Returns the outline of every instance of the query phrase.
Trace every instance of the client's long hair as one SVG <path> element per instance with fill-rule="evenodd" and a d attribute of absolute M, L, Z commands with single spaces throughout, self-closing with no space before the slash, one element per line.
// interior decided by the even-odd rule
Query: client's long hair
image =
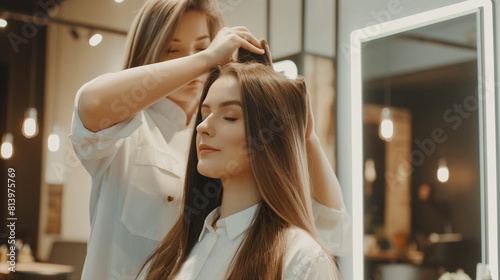
<path fill-rule="evenodd" d="M 255 217 L 228 269 L 227 278 L 236 280 L 281 279 L 285 254 L 287 246 L 287 229 L 293 226 L 303 229 L 315 238 L 316 234 L 312 216 L 310 191 L 305 140 L 307 121 L 306 87 L 303 79 L 289 80 L 273 71 L 267 45 L 263 40 L 267 54 L 260 56 L 240 50 L 239 63 L 230 63 L 212 70 L 203 89 L 200 105 L 206 97 L 209 89 L 215 80 L 223 76 L 232 76 L 239 80 L 246 136 L 246 141 L 251 170 L 256 189 L 262 198 Z M 196 130 L 192 138 L 185 181 L 183 211 L 172 228 L 146 262 L 150 264 L 146 280 L 173 279 L 180 270 L 197 241 L 204 225 L 204 220 L 212 210 L 221 204 L 222 186 L 219 179 L 209 178 L 202 175 L 197 171 Z M 200 110 L 197 111 L 196 126 L 202 121 Z"/>

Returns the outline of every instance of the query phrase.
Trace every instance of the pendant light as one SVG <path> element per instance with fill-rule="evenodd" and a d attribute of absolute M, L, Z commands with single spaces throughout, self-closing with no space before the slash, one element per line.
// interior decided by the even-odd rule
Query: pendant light
<path fill-rule="evenodd" d="M 368 158 L 365 163 L 365 173 L 364 171 L 365 179 L 366 181 L 372 183 L 376 180 L 377 176 L 375 166 L 375 162 L 372 158 Z"/>
<path fill-rule="evenodd" d="M 49 135 L 48 140 L 48 149 L 52 152 L 56 152 L 59 150 L 60 146 L 59 128 L 58 127 L 57 125 L 54 125 L 52 129 L 52 133 Z"/>
<path fill-rule="evenodd" d="M 55 48 L 55 52 L 56 56 L 55 60 L 54 79 L 53 78 L 54 84 L 52 98 L 52 105 L 53 110 L 51 111 L 52 115 L 51 120 L 52 118 L 52 129 L 51 133 L 48 138 L 47 144 L 50 152 L 56 152 L 59 150 L 61 142 L 60 139 L 60 130 L 59 126 L 55 123 L 57 119 L 55 115 L 57 111 L 56 109 L 55 111 L 57 96 L 55 95 L 59 93 L 58 80 L 56 77 L 59 77 L 59 60 L 57 56 L 59 52 L 57 52 L 60 42 L 60 38 L 59 29 L 55 29 L 56 42 Z M 77 34 L 73 27 L 71 30 L 71 34 Z"/>
<path fill-rule="evenodd" d="M 391 88 L 391 65 L 390 41 L 389 42 L 389 46 L 385 45 L 385 59 L 387 62 L 387 68 L 386 66 L 387 71 L 385 81 L 384 99 L 385 107 L 382 109 L 380 118 L 381 120 L 379 128 L 379 137 L 386 142 L 390 142 L 394 137 L 394 129 L 393 114 L 390 108 Z"/>
<path fill-rule="evenodd" d="M 37 82 L 36 75 L 37 65 L 36 61 L 37 47 L 37 40 L 34 38 L 32 41 L 31 68 L 30 79 L 29 104 L 29 107 L 26 109 L 23 123 L 22 130 L 23 135 L 27 138 L 32 138 L 37 136 L 39 128 L 38 129 L 37 110 L 34 106 L 34 101 L 36 93 L 36 80 Z"/>
<path fill-rule="evenodd" d="M 14 152 L 14 138 L 12 133 L 10 132 L 11 130 L 12 112 L 14 104 L 13 103 L 13 95 L 10 89 L 7 93 L 7 109 L 6 122 L 7 120 L 6 127 L 6 131 L 3 135 L 1 140 L 0 149 L 0 157 L 5 160 L 9 159 L 13 156 Z M 14 56 L 10 56 L 10 60 L 9 64 L 13 66 L 10 71 L 15 74 L 15 68 L 16 64 L 14 62 Z"/>
<path fill-rule="evenodd" d="M 383 140 L 389 142 L 394 138 L 394 130 L 393 115 L 392 110 L 388 107 L 384 107 L 381 112 L 381 122 L 379 128 L 379 137 Z"/>
<path fill-rule="evenodd" d="M 437 175 L 438 180 L 442 183 L 446 183 L 449 179 L 449 171 L 446 160 L 445 158 L 440 158 L 438 162 L 438 166 Z"/>
<path fill-rule="evenodd" d="M 5 133 L 2 138 L 2 142 L 0 148 L 1 152 L 0 154 L 1 158 L 6 160 L 11 158 L 12 157 L 14 152 L 13 141 L 13 137 L 12 133 Z"/>

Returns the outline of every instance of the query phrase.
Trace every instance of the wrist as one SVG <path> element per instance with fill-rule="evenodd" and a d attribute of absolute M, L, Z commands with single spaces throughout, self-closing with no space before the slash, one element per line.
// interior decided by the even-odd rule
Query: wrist
<path fill-rule="evenodd" d="M 201 60 L 205 62 L 207 68 L 210 69 L 216 66 L 218 63 L 216 59 L 216 57 L 213 52 L 207 49 L 197 54 L 195 54 L 200 56 Z"/>

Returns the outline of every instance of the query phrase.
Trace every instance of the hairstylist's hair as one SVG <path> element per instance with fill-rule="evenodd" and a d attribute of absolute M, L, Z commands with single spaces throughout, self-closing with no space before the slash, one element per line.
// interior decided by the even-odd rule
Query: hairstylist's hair
<path fill-rule="evenodd" d="M 128 33 L 124 65 L 124 69 L 160 62 L 167 52 L 174 35 L 177 26 L 184 13 L 189 10 L 194 10 L 202 12 L 206 15 L 211 39 L 215 37 L 217 33 L 223 26 L 223 18 L 218 8 L 216 0 L 147 0 L 136 16 Z"/>
<path fill-rule="evenodd" d="M 316 234 L 312 216 L 310 191 L 305 143 L 305 134 L 307 123 L 306 87 L 303 79 L 289 80 L 273 71 L 266 42 L 262 41 L 263 45 L 267 51 L 267 55 L 259 56 L 240 50 L 240 60 L 246 63 L 230 63 L 212 70 L 203 89 L 200 105 L 206 97 L 211 86 L 219 77 L 234 76 L 239 82 L 241 91 L 242 109 L 244 118 L 247 147 L 253 179 L 257 190 L 262 198 L 255 217 L 228 269 L 227 279 L 239 280 L 272 279 L 282 279 L 283 264 L 287 245 L 287 229 L 293 226 L 303 229 L 315 238 Z M 212 210 L 221 204 L 222 187 L 219 179 L 206 177 L 200 174 L 197 169 L 198 160 L 196 148 L 196 130 L 192 138 L 188 162 L 184 192 L 184 210 L 170 231 L 145 263 L 151 263 L 145 280 L 173 279 L 180 270 L 197 241 L 204 225 L 204 220 Z M 197 126 L 203 120 L 199 109 L 196 120 Z"/>

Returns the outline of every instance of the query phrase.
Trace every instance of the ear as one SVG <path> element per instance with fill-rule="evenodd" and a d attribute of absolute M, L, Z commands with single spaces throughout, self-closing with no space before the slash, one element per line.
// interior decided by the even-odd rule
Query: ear
<path fill-rule="evenodd" d="M 262 47 L 265 51 L 265 53 L 261 55 L 259 54 L 254 53 L 242 48 L 241 47 L 238 51 L 238 57 L 237 62 L 241 63 L 248 62 L 259 62 L 261 63 L 272 67 L 272 61 L 269 46 L 266 40 L 261 40 L 261 43 Z"/>

